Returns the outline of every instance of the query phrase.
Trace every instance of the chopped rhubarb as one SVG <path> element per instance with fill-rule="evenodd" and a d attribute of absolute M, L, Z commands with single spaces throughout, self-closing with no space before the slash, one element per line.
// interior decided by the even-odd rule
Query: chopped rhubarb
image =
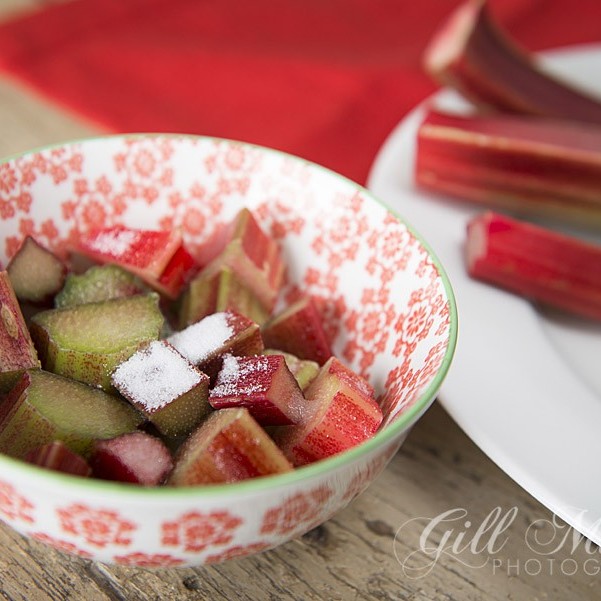
<path fill-rule="evenodd" d="M 166 297 L 173 300 L 177 299 L 184 288 L 198 271 L 198 266 L 195 259 L 182 244 L 177 249 L 163 271 L 158 279 L 153 281 L 152 285 L 155 289 Z"/>
<path fill-rule="evenodd" d="M 468 222 L 466 251 L 468 272 L 472 277 L 494 284 L 532 300 L 582 316 L 601 320 L 601 247 L 548 229 L 487 211 Z"/>
<path fill-rule="evenodd" d="M 349 394 L 354 391 L 368 398 L 372 398 L 376 395 L 374 389 L 368 381 L 356 372 L 345 365 L 335 357 L 331 357 L 328 361 L 320 370 L 319 377 L 319 381 L 316 379 L 313 384 L 312 392 L 307 394 L 309 396 L 323 387 L 332 386 L 337 387 Z"/>
<path fill-rule="evenodd" d="M 70 273 L 67 277 L 63 288 L 55 297 L 55 307 L 59 308 L 126 297 L 148 292 L 148 288 L 138 277 L 119 266 L 111 264 L 92 266 L 80 275 Z"/>
<path fill-rule="evenodd" d="M 179 449 L 175 458 L 175 464 L 167 483 L 176 486 L 232 482 L 263 476 L 291 471 L 292 466 L 272 440 L 244 407 L 217 410 L 192 433 Z"/>
<path fill-rule="evenodd" d="M 270 314 L 251 289 L 241 281 L 229 267 L 225 266 L 216 271 L 209 273 L 200 273 L 192 281 L 182 296 L 179 312 L 179 321 L 182 328 L 195 322 L 210 314 L 229 310 L 244 316 L 259 324 L 264 323 Z"/>
<path fill-rule="evenodd" d="M 20 301 L 29 301 L 35 303 L 43 303 L 49 301 L 61 290 L 67 274 L 67 267 L 59 257 L 39 244 L 32 237 L 27 236 L 8 264 L 7 269 L 15 294 Z"/>
<path fill-rule="evenodd" d="M 211 409 L 208 400 L 209 377 L 194 366 L 166 341 L 153 341 L 135 353 L 116 368 L 112 375 L 111 381 L 115 388 L 155 425 L 161 434 L 174 437 L 188 433 L 202 420 Z"/>
<path fill-rule="evenodd" d="M 116 397 L 77 381 L 38 369 L 25 371 L 19 381 L 0 406 L 0 452 L 23 459 L 31 450 L 60 439 L 73 451 L 87 457 L 94 440 L 113 437 L 136 429 L 144 418 L 128 403 Z"/>
<path fill-rule="evenodd" d="M 91 467 L 82 456 L 72 451 L 61 440 L 56 440 L 28 452 L 25 457 L 25 461 L 44 468 L 69 474 L 86 477 L 91 475 Z"/>
<path fill-rule="evenodd" d="M 303 296 L 269 321 L 262 327 L 261 331 L 264 342 L 266 346 L 283 350 L 300 358 L 314 361 L 322 366 L 332 355 L 331 348 L 323 327 L 321 316 L 311 296 Z"/>
<path fill-rule="evenodd" d="M 110 378 L 113 370 L 145 344 L 159 337 L 164 320 L 158 304 L 158 293 L 149 293 L 95 303 L 90 303 L 59 309 L 53 309 L 37 313 L 32 319 L 30 331 L 39 353 L 44 369 L 94 385 L 99 386 L 108 391 L 112 390 Z"/>
<path fill-rule="evenodd" d="M 0 271 L 0 372 L 5 372 L 40 367 L 40 362 L 17 299 L 14 292 L 9 275 L 6 271 Z"/>
<path fill-rule="evenodd" d="M 268 314 L 272 311 L 283 279 L 284 267 L 277 243 L 264 232 L 248 209 L 242 209 L 231 223 L 217 231 L 203 249 L 199 250 L 199 261 L 211 259 L 201 272 L 204 277 L 213 275 L 226 267 L 230 269 L 241 284 L 250 289 L 261 303 Z"/>
<path fill-rule="evenodd" d="M 226 311 L 210 315 L 180 331 L 168 336 L 167 341 L 177 349 L 188 360 L 210 376 L 214 378 L 221 367 L 222 356 L 227 353 L 237 356 L 260 354 L 264 348 L 258 324 L 243 316 L 231 311 Z"/>
<path fill-rule="evenodd" d="M 295 378 L 288 368 L 283 355 L 259 355 L 247 357 L 237 357 L 227 355 L 217 376 L 216 385 L 210 390 L 209 401 L 213 408 L 218 409 L 233 407 L 245 407 L 260 425 L 287 425 L 301 422 L 306 409 L 306 401 Z"/>
<path fill-rule="evenodd" d="M 152 288 L 171 299 L 175 299 L 186 284 L 197 271 L 196 262 L 183 245 L 181 233 L 177 230 L 166 231 L 158 230 L 140 230 L 127 228 L 123 226 L 108 227 L 82 234 L 72 250 L 75 254 L 83 255 L 100 263 L 114 263 L 137 275 Z"/>
<path fill-rule="evenodd" d="M 301 390 L 304 391 L 319 373 L 320 367 L 318 363 L 313 361 L 300 359 L 294 355 L 286 352 L 275 349 L 265 349 L 263 354 L 268 355 L 281 355 L 283 356 L 290 371 L 294 376 Z"/>
<path fill-rule="evenodd" d="M 468 0 L 455 11 L 433 39 L 425 54 L 425 63 L 427 71 L 442 84 L 455 88 L 475 104 L 501 111 L 520 113 L 601 124 L 601 102 L 589 95 L 572 87 L 546 72 L 529 52 L 521 48 L 501 30 L 492 17 L 486 2 L 482 0 Z"/>
<path fill-rule="evenodd" d="M 158 279 L 182 242 L 180 232 L 176 230 L 169 231 L 132 229 L 124 226 L 97 229 L 80 235 L 74 250 L 100 263 L 113 263 L 119 265 L 143 278 Z"/>
<path fill-rule="evenodd" d="M 332 357 L 322 367 L 318 375 L 304 393 L 310 408 L 306 421 L 298 425 L 285 427 L 274 434 L 276 442 L 294 466 L 298 466 L 324 459 L 353 447 L 365 441 L 376 433 L 383 419 L 382 410 L 373 396 L 373 390 L 367 381 Z"/>
<path fill-rule="evenodd" d="M 311 409 L 305 422 L 298 425 L 285 427 L 273 435 L 276 441 L 290 461 L 296 466 L 307 464 L 344 451 L 363 442 L 375 434 L 383 419 L 382 410 L 374 398 L 372 386 L 333 357 L 321 369 L 319 374 L 305 392 L 306 398 Z"/>
<path fill-rule="evenodd" d="M 509 115 L 475 116 L 455 115 L 430 110 L 419 127 L 415 175 L 417 184 L 429 189 L 486 205 L 506 209 L 524 214 L 538 215 L 591 225 L 601 226 L 601 127 L 548 119 L 538 119 Z"/>
<path fill-rule="evenodd" d="M 90 461 L 93 471 L 93 476 L 100 479 L 132 483 L 148 486 L 153 486 L 161 484 L 169 474 L 173 466 L 173 460 L 170 452 L 161 440 L 144 432 L 136 431 L 110 439 L 95 441 Z"/>

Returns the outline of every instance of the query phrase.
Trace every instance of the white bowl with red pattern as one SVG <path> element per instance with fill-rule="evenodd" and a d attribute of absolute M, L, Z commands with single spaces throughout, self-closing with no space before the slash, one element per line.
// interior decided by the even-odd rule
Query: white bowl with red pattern
<path fill-rule="evenodd" d="M 150 488 L 82 478 L 56 473 L 0 455 L 0 518 L 20 532 L 62 550 L 104 562 L 150 567 L 199 565 L 254 553 L 279 545 L 324 522 L 366 488 L 392 458 L 413 425 L 433 401 L 452 361 L 457 331 L 457 315 L 451 287 L 441 265 L 412 229 L 359 185 L 324 168 L 289 155 L 248 144 L 213 138 L 170 135 L 127 135 L 88 140 L 42 149 L 0 163 L 0 259 L 4 265 L 28 233 L 48 247 L 60 251 L 75 232 L 94 226 L 122 224 L 140 229 L 181 227 L 187 243 L 193 250 L 218 224 L 229 221 L 242 206 L 250 208 L 264 228 L 280 243 L 288 272 L 283 296 L 299 288 L 323 300 L 335 355 L 372 382 L 386 415 L 384 425 L 372 439 L 346 452 L 289 473 L 226 485 L 181 488 L 165 487 Z"/>

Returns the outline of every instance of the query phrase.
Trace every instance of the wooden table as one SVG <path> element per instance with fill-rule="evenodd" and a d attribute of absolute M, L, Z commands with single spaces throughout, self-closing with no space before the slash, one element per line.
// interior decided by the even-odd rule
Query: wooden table
<path fill-rule="evenodd" d="M 126 600 L 151 599 L 276 600 L 280 599 L 377 600 L 574 599 L 597 599 L 601 556 L 597 547 L 587 548 L 582 540 L 573 551 L 571 532 L 567 527 L 555 531 L 542 521 L 552 519 L 551 513 L 505 475 L 464 435 L 439 404 L 435 404 L 416 426 L 399 453 L 371 488 L 326 524 L 295 541 L 261 555 L 206 568 L 153 571 L 110 567 L 65 555 L 36 542 L 27 540 L 0 523 L 0 597 L 7 599 L 38 600 Z M 50 143 L 97 133 L 82 122 L 10 82 L 0 79 L 0 157 Z M 446 530 L 454 529 L 437 561 L 420 549 L 420 536 L 428 522 L 424 519 L 406 523 L 417 516 L 429 519 L 462 507 L 467 514 L 459 520 L 438 527 L 426 543 L 438 547 Z M 467 544 L 471 538 L 459 535 L 468 519 L 471 525 L 465 530 L 472 535 L 496 507 L 509 524 L 495 539 L 491 529 L 472 544 L 477 552 L 456 553 L 459 543 Z M 0 17 L 39 5 L 35 0 L 1 0 Z M 532 541 L 536 533 L 541 543 L 553 539 L 547 548 L 560 547 L 546 556 Z M 410 562 L 421 570 L 409 572 Z"/>

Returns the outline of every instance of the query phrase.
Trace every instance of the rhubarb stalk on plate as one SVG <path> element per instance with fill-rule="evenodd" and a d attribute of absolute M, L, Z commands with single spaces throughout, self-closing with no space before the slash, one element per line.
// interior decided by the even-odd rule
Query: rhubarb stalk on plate
<path fill-rule="evenodd" d="M 534 56 L 520 47 L 502 31 L 492 16 L 484 0 L 469 0 L 457 9 L 434 37 L 425 53 L 425 65 L 428 72 L 442 84 L 454 88 L 477 105 L 496 110 L 601 124 L 601 102 L 544 71 Z"/>
<path fill-rule="evenodd" d="M 530 299 L 585 317 L 601 320 L 601 247 L 545 228 L 491 212 L 486 212 L 472 219 L 467 226 L 466 256 L 468 271 L 472 277 L 494 284 Z"/>
<path fill-rule="evenodd" d="M 456 115 L 430 110 L 419 127 L 415 177 L 418 185 L 439 192 L 478 202 L 489 207 L 505 209 L 527 215 L 541 215 L 587 226 L 601 226 L 601 127 L 566 121 L 534 118 L 514 115 Z"/>

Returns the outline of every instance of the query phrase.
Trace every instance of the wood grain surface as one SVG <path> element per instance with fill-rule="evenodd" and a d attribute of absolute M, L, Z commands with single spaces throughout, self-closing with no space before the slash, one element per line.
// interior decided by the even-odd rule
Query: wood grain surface
<path fill-rule="evenodd" d="M 65 555 L 37 542 L 25 539 L 0 523 L 0 598 L 28 601 L 196 599 L 227 600 L 455 600 L 548 599 L 591 600 L 601 598 L 598 572 L 601 568 L 599 550 L 559 522 L 554 528 L 547 522 L 554 516 L 510 479 L 471 442 L 438 404 L 434 405 L 416 426 L 385 472 L 362 496 L 324 525 L 297 540 L 263 554 L 206 568 L 159 570 L 116 568 Z M 0 153 L 2 157 L 38 146 L 94 134 L 93 128 L 13 82 L 0 77 Z M 459 519 L 439 526 L 424 543 L 432 552 L 425 553 L 419 543 L 429 519 L 462 508 L 466 513 Z M 7 18 L 18 11 L 34 9 L 42 2 L 30 0 L 0 0 L 0 18 Z M 508 525 L 494 538 L 492 527 L 463 552 L 476 531 L 494 513 Z"/>

